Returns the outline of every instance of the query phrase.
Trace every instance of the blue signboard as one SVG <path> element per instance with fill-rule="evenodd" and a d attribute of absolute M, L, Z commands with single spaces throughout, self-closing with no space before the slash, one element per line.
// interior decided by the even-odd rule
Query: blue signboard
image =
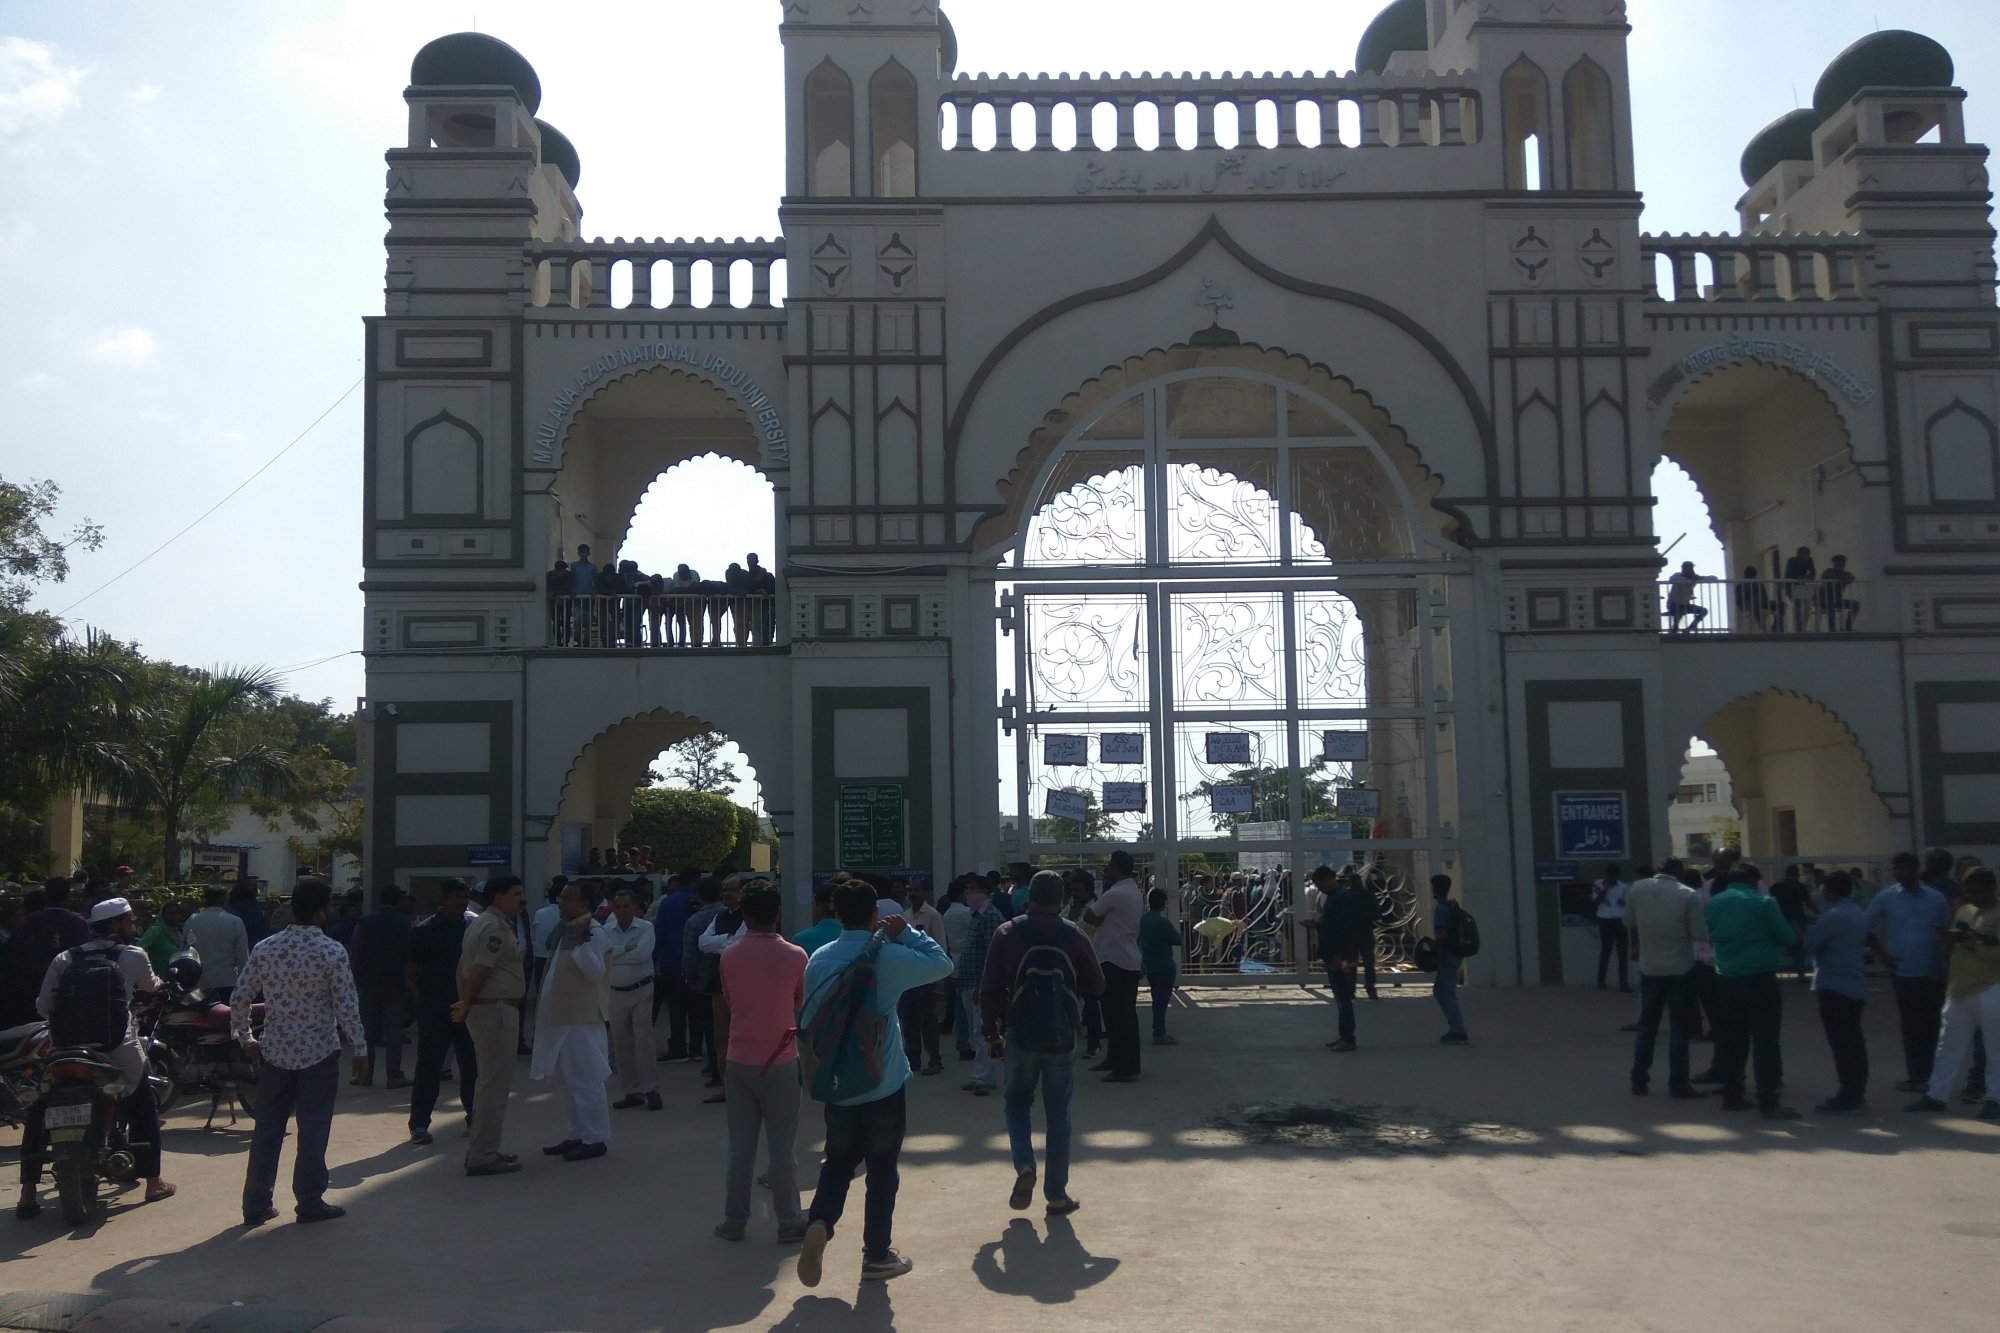
<path fill-rule="evenodd" d="M 466 851 L 466 865 L 471 866 L 505 866 L 510 864 L 512 850 L 506 845 L 468 845 Z"/>
<path fill-rule="evenodd" d="M 1554 793 L 1558 857 L 1590 860 L 1612 860 L 1627 857 L 1626 793 L 1622 791 L 1559 791 Z"/>

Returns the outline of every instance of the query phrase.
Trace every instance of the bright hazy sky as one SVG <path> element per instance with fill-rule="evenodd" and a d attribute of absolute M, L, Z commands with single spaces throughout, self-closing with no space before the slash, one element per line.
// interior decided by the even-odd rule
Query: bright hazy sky
<path fill-rule="evenodd" d="M 292 691 L 350 706 L 361 691 L 359 553 L 361 317 L 381 309 L 384 150 L 402 140 L 408 60 L 426 39 L 472 26 L 513 42 L 538 67 L 545 115 L 579 146 L 586 235 L 774 235 L 782 140 L 777 0 L 565 7 L 421 0 L 276 0 L 168 5 L 75 0 L 8 0 L 0 16 L 0 274 L 8 298 L 0 332 L 0 476 L 53 478 L 64 488 L 63 517 L 103 523 L 108 540 L 41 603 L 187 664 L 258 663 L 286 670 Z M 1978 0 L 1868 0 L 1633 0 L 1630 47 L 1646 229 L 1733 231 L 1737 155 L 1756 129 L 1804 100 L 1828 58 L 1882 21 L 1931 33 L 1955 53 L 1973 140 L 1993 138 L 2000 49 L 1992 5 Z M 1358 34 L 1379 6 L 1327 0 L 1148 0 L 950 0 L 965 71 L 1349 68 Z M 687 559 L 706 572 L 769 543 L 768 494 L 747 470 L 712 468 L 675 494 L 678 513 L 708 516 L 700 529 L 651 526 L 633 536 L 645 563 Z M 1684 485 L 1659 519 L 1664 540 L 1696 530 L 1674 553 L 1719 570 L 1719 553 Z M 325 419 L 219 512 L 115 585 L 95 592 L 267 463 L 324 412 Z"/>

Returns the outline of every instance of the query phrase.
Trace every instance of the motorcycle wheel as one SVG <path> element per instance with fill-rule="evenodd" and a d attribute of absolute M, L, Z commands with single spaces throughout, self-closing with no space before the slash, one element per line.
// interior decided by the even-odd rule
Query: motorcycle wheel
<path fill-rule="evenodd" d="M 237 1081 L 232 1084 L 233 1091 L 243 1111 L 254 1118 L 257 1104 L 258 1084 L 254 1079 L 246 1081 Z"/>
<path fill-rule="evenodd" d="M 176 1105 L 181 1095 L 178 1060 L 169 1049 L 154 1054 L 149 1061 L 148 1070 L 149 1081 L 152 1085 L 158 1112 L 163 1115 Z"/>
<path fill-rule="evenodd" d="M 62 1158 L 52 1164 L 61 1210 L 66 1224 L 72 1227 L 82 1227 L 96 1220 L 98 1212 L 98 1177 L 90 1164 L 76 1158 Z"/>

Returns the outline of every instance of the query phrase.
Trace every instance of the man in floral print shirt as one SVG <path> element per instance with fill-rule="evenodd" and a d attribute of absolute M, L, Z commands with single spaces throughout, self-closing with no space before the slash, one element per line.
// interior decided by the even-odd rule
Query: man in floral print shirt
<path fill-rule="evenodd" d="M 363 1068 L 367 1046 L 347 951 L 323 933 L 333 889 L 323 880 L 307 880 L 295 885 L 291 925 L 257 944 L 239 975 L 232 997 L 231 1032 L 261 1066 L 254 1109 L 256 1127 L 251 1146 L 242 1203 L 245 1225 L 257 1226 L 278 1216 L 272 1198 L 288 1121 L 297 1114 L 298 1128 L 293 1184 L 298 1222 L 316 1222 L 344 1216 L 345 1210 L 323 1200 L 329 1179 L 325 1157 L 339 1081 L 340 1048 L 343 1037 L 357 1051 L 354 1074 Z M 266 1010 L 262 1039 L 252 1037 L 252 1004 L 262 998 Z"/>

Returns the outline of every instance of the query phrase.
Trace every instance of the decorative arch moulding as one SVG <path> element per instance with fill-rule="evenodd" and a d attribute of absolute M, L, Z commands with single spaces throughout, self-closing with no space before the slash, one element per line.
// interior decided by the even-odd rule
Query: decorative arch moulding
<path fill-rule="evenodd" d="M 560 467 L 569 432 L 594 400 L 611 387 L 639 375 L 665 370 L 686 377 L 724 395 L 737 408 L 760 445 L 759 465 L 781 469 L 790 467 L 790 440 L 779 411 L 780 398 L 765 389 L 750 371 L 716 348 L 676 341 L 650 340 L 624 344 L 591 359 L 538 409 L 529 444 L 530 467 L 549 469 Z"/>

